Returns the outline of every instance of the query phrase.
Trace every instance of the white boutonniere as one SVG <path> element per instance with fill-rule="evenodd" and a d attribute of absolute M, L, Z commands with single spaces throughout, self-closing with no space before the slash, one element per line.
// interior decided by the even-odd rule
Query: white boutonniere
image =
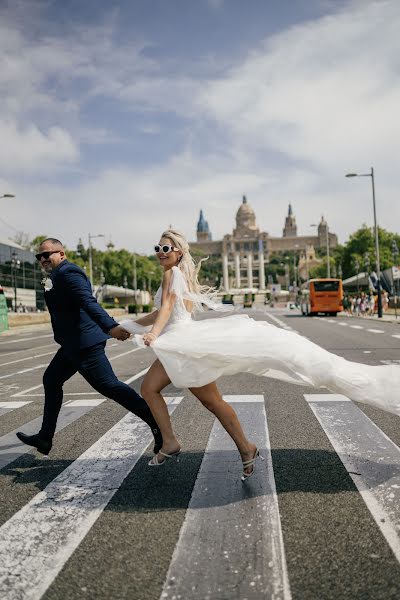
<path fill-rule="evenodd" d="M 46 292 L 50 291 L 53 287 L 53 284 L 51 278 L 47 277 L 44 277 L 41 282 L 44 287 L 44 291 Z"/>

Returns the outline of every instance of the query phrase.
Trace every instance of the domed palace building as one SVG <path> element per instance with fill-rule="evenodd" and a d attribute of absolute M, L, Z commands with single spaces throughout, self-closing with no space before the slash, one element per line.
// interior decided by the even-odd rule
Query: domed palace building
<path fill-rule="evenodd" d="M 247 200 L 246 196 L 243 196 L 242 202 L 236 214 L 236 226 L 231 234 L 226 234 L 220 241 L 213 241 L 210 229 L 201 209 L 197 227 L 197 241 L 191 243 L 191 247 L 199 249 L 209 255 L 221 257 L 223 269 L 223 286 L 225 290 L 253 289 L 266 290 L 265 263 L 269 261 L 270 255 L 277 252 L 295 251 L 299 257 L 299 271 L 303 279 L 307 277 L 308 267 L 319 262 L 315 257 L 315 248 L 326 247 L 329 235 L 329 247 L 333 248 L 338 244 L 337 235 L 329 231 L 327 223 L 322 216 L 315 236 L 298 236 L 296 221 L 290 203 L 284 225 L 282 237 L 274 237 L 260 230 L 257 226 L 255 212 Z"/>

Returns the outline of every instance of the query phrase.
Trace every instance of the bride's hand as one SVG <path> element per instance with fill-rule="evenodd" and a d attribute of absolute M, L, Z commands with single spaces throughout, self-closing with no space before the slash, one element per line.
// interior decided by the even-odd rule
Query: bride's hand
<path fill-rule="evenodd" d="M 146 346 L 150 346 L 152 342 L 154 342 L 156 338 L 157 340 L 157 335 L 154 333 L 150 332 L 143 335 L 143 339 L 144 343 Z"/>

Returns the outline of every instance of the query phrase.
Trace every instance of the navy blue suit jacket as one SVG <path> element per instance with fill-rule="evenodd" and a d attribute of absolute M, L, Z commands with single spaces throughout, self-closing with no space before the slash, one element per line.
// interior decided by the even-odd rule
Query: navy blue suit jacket
<path fill-rule="evenodd" d="M 45 299 L 51 318 L 54 334 L 54 339 L 67 351 L 75 353 L 80 350 L 102 342 L 109 338 L 108 331 L 119 324 L 97 303 L 92 293 L 90 281 L 82 269 L 76 265 L 65 260 L 58 265 L 49 276 L 53 285 L 52 289 L 44 293 Z"/>

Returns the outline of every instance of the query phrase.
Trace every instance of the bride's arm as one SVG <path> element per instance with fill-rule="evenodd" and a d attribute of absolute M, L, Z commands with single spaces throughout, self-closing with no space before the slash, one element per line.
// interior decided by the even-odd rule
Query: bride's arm
<path fill-rule="evenodd" d="M 161 305 L 151 331 L 143 336 L 145 344 L 148 345 L 159 336 L 169 319 L 175 303 L 176 297 L 174 293 L 171 293 L 169 289 L 172 275 L 172 270 L 169 270 L 164 273 L 162 287 L 162 294 Z"/>
<path fill-rule="evenodd" d="M 135 323 L 137 323 L 144 326 L 148 326 L 152 325 L 155 321 L 158 315 L 159 312 L 160 311 L 156 310 L 136 320 Z"/>

